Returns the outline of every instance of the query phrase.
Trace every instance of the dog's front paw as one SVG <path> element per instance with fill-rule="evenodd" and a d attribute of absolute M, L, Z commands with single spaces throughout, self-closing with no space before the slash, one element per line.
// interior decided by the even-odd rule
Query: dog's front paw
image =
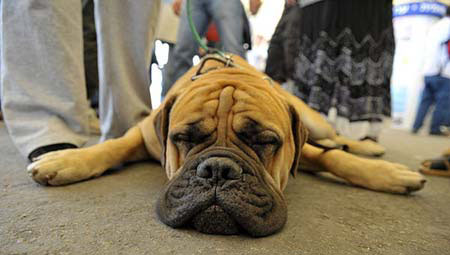
<path fill-rule="evenodd" d="M 103 172 L 96 162 L 95 156 L 85 149 L 68 149 L 66 150 L 57 151 L 44 154 L 39 157 L 32 163 L 28 165 L 27 170 L 30 176 L 37 182 L 43 185 L 64 185 L 88 179 L 99 175 Z"/>
<path fill-rule="evenodd" d="M 375 190 L 395 193 L 404 194 L 408 194 L 412 192 L 417 191 L 423 188 L 426 181 L 424 177 L 420 174 L 412 171 L 405 166 L 401 164 L 393 163 L 381 160 L 372 160 L 371 163 L 366 165 L 369 169 L 366 170 L 369 172 L 368 187 Z"/>
<path fill-rule="evenodd" d="M 365 140 L 363 141 L 358 141 L 348 145 L 349 146 L 348 150 L 352 153 L 367 156 L 376 156 L 378 157 L 383 155 L 386 151 L 385 147 L 381 146 L 380 144 L 370 140 Z"/>

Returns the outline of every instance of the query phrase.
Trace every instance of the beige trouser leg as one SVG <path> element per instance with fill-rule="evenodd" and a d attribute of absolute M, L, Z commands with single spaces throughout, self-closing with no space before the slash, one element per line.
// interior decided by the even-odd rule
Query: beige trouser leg
<path fill-rule="evenodd" d="M 88 133 L 87 118 L 88 103 L 86 99 L 86 93 L 83 63 L 82 39 L 81 0 L 52 1 L 44 0 L 8 0 L 1 3 L 1 58 L 2 109 L 10 137 L 23 156 L 27 157 L 30 152 L 38 147 L 56 143 L 70 143 L 80 146 L 86 142 Z"/>
<path fill-rule="evenodd" d="M 160 0 L 95 0 L 95 11 L 99 60 L 100 96 L 99 100 L 102 141 L 108 139 L 121 136 L 129 129 L 150 113 L 151 105 L 149 86 L 149 76 L 148 69 L 150 64 L 151 54 L 156 24 L 159 14 Z"/>

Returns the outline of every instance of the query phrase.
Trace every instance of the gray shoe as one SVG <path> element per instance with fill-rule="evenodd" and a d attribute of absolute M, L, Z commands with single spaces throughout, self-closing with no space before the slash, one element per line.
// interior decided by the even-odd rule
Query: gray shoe
<path fill-rule="evenodd" d="M 445 135 L 448 136 L 450 136 L 450 127 L 448 126 L 440 126 L 440 132 Z"/>

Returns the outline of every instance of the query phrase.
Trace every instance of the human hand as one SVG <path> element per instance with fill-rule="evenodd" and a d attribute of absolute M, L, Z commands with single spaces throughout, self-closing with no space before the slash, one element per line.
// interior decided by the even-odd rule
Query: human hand
<path fill-rule="evenodd" d="M 174 0 L 173 4 L 172 5 L 172 9 L 175 14 L 175 15 L 180 16 L 182 5 L 183 0 Z"/>
<path fill-rule="evenodd" d="M 297 0 L 286 0 L 286 4 L 290 6 L 295 5 L 297 2 Z"/>
<path fill-rule="evenodd" d="M 260 0 L 250 0 L 250 11 L 252 15 L 256 15 L 258 11 L 262 4 L 262 1 Z"/>

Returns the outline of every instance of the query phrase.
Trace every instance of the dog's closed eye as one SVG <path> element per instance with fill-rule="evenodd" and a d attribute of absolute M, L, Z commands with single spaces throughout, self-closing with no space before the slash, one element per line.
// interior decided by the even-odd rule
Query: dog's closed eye
<path fill-rule="evenodd" d="M 266 130 L 253 137 L 252 142 L 252 143 L 256 145 L 270 145 L 277 146 L 281 145 L 281 141 L 277 134 L 276 133 L 272 131 Z"/>
<path fill-rule="evenodd" d="M 186 153 L 194 147 L 199 144 L 204 144 L 211 136 L 211 134 L 202 133 L 197 130 L 186 130 L 188 131 L 179 132 L 171 134 L 170 137 L 171 141 L 176 145 L 185 153 Z"/>
<path fill-rule="evenodd" d="M 264 130 L 262 131 L 258 129 L 254 129 L 250 133 L 248 128 L 247 130 L 237 133 L 238 137 L 257 154 L 260 159 L 263 160 L 267 158 L 276 153 L 276 151 L 282 146 L 282 142 L 279 136 L 274 131 L 270 130 Z"/>
<path fill-rule="evenodd" d="M 171 140 L 176 143 L 177 142 L 194 142 L 194 136 L 190 134 L 186 133 L 177 133 L 170 136 Z"/>

